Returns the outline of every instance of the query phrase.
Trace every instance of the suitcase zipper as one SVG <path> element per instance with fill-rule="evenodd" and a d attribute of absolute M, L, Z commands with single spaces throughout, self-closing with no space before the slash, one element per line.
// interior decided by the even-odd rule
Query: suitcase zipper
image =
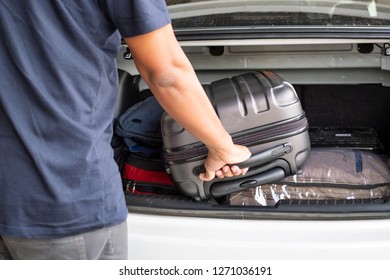
<path fill-rule="evenodd" d="M 241 133 L 232 135 L 234 143 L 247 146 L 252 146 L 281 139 L 289 136 L 293 136 L 302 133 L 308 129 L 308 122 L 304 114 L 297 118 L 281 123 L 273 124 L 258 130 L 251 130 L 251 132 L 246 131 Z M 164 150 L 165 161 L 171 164 L 187 162 L 193 160 L 198 160 L 207 156 L 207 148 L 202 144 L 195 145 L 187 145 L 174 150 Z"/>

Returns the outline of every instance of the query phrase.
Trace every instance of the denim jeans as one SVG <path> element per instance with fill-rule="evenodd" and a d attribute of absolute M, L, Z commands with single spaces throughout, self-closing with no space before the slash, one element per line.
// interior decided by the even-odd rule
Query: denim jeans
<path fill-rule="evenodd" d="M 120 260 L 127 259 L 128 255 L 127 236 L 127 222 L 111 227 L 101 229 L 77 235 L 56 239 L 38 240 L 15 238 L 0 236 L 0 259 L 39 260 L 64 260 L 68 259 L 75 260 Z"/>

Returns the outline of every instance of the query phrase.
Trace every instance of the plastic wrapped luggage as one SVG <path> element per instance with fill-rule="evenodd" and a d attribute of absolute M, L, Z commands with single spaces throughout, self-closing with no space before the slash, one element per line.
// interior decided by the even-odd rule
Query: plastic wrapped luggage
<path fill-rule="evenodd" d="M 253 155 L 242 166 L 249 166 L 250 168 L 246 175 L 233 178 L 215 179 L 210 182 L 203 182 L 198 177 L 199 172 L 202 172 L 204 161 L 207 155 L 207 148 L 168 115 L 164 113 L 161 126 L 164 148 L 164 157 L 172 177 L 176 184 L 184 194 L 198 200 L 221 197 L 233 192 L 280 180 L 300 170 L 307 161 L 310 150 L 310 145 L 307 120 L 299 99 L 292 85 L 271 71 L 260 71 L 247 73 L 220 80 L 204 86 L 205 90 L 222 122 L 227 130 L 232 136 L 235 143 L 248 146 Z"/>
<path fill-rule="evenodd" d="M 251 206 L 273 206 L 282 201 L 288 201 L 288 203 L 297 203 L 302 204 L 307 203 L 332 204 L 338 201 L 345 203 L 348 201 L 355 201 L 357 204 L 364 200 L 388 199 L 390 195 L 390 178 L 389 157 L 382 154 L 378 154 L 372 151 L 364 150 L 328 147 L 311 148 L 309 161 L 298 174 L 287 177 L 281 181 L 270 184 L 260 185 L 254 188 L 248 189 L 231 194 L 229 198 L 230 205 Z"/>

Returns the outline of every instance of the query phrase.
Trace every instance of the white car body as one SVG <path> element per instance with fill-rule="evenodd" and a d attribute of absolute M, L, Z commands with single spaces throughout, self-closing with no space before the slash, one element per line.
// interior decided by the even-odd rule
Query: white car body
<path fill-rule="evenodd" d="M 389 259 L 390 239 L 390 220 L 326 221 L 291 221 L 235 220 L 212 218 L 195 218 L 141 214 L 129 213 L 128 219 L 129 241 L 129 259 L 148 260 L 156 259 L 163 260 L 280 260 L 333 260 L 337 259 L 344 260 L 385 260 Z"/>

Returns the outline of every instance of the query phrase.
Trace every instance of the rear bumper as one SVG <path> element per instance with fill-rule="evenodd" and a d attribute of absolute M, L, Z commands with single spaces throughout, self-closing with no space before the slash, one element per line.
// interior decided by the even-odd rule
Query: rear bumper
<path fill-rule="evenodd" d="M 374 259 L 388 259 L 390 248 L 390 219 L 347 221 L 302 221 L 238 220 L 203 218 L 179 217 L 129 213 L 128 217 L 129 259 L 192 260 L 214 259 L 219 260 L 283 260 L 292 259 L 301 260 L 312 259 L 323 260 L 346 259 L 351 260 Z"/>

